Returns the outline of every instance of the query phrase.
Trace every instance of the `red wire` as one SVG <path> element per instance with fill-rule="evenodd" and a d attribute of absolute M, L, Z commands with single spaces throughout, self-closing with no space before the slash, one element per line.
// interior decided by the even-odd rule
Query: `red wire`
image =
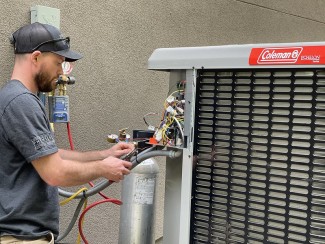
<path fill-rule="evenodd" d="M 72 137 L 70 122 L 67 122 L 67 129 L 68 137 L 71 151 L 72 150 L 74 150 L 74 145 Z M 101 192 L 99 192 L 99 196 L 100 195 L 105 199 L 109 199 L 109 197 L 108 197 Z M 94 184 L 91 182 L 89 182 L 89 185 L 93 187 L 94 187 Z"/>
<path fill-rule="evenodd" d="M 67 122 L 67 129 L 68 137 L 70 145 L 70 149 L 73 150 L 74 150 L 74 144 L 73 143 L 71 131 L 70 122 Z"/>
<path fill-rule="evenodd" d="M 97 193 L 100 195 L 105 199 L 110 199 L 110 198 L 106 196 L 106 195 L 101 192 Z M 88 183 L 91 187 L 95 187 L 94 186 L 93 182 L 88 182 Z"/>
<path fill-rule="evenodd" d="M 99 201 L 92 204 L 85 208 L 81 214 L 79 218 L 78 226 L 80 235 L 85 244 L 88 244 L 88 242 L 83 233 L 82 226 L 82 221 L 84 217 L 85 214 L 92 208 L 100 204 L 108 202 L 111 202 L 115 204 L 120 205 L 122 204 L 122 202 L 116 199 L 105 199 L 100 201 Z"/>
<path fill-rule="evenodd" d="M 85 243 L 86 244 L 88 244 L 88 242 L 85 237 L 82 230 L 82 220 L 87 211 L 99 204 L 107 202 L 111 202 L 118 205 L 122 205 L 122 203 L 120 200 L 107 197 L 107 196 L 100 192 L 99 193 L 103 198 L 105 198 L 104 200 L 96 202 L 88 206 L 82 213 L 79 218 L 79 224 L 78 222 L 79 232 L 81 237 Z M 67 129 L 68 137 L 70 145 L 70 149 L 73 150 L 74 150 L 74 146 L 71 131 L 70 122 L 68 122 L 67 125 Z M 95 185 L 91 182 L 89 182 L 89 185 L 93 187 Z"/>
<path fill-rule="evenodd" d="M 88 242 L 86 238 L 83 233 L 82 228 L 82 221 L 84 217 L 84 216 L 88 211 L 89 210 L 99 204 L 107 202 L 111 202 L 118 205 L 122 205 L 122 203 L 121 201 L 116 199 L 110 198 L 102 193 L 102 192 L 97 193 L 106 199 L 96 202 L 88 206 L 81 214 L 79 218 L 79 224 L 78 222 L 79 232 L 81 237 L 85 244 L 88 244 Z M 74 144 L 73 143 L 71 131 L 70 122 L 67 123 L 68 136 L 70 145 L 70 148 L 73 152 L 74 148 Z M 94 187 L 94 184 L 91 182 L 89 182 L 90 187 Z"/>

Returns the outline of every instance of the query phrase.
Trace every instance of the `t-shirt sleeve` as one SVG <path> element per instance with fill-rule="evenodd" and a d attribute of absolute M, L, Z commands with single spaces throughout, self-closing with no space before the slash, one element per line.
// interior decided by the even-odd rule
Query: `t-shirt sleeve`
<path fill-rule="evenodd" d="M 14 145 L 17 149 L 26 159 L 29 162 L 44 156 L 54 153 L 58 151 L 53 134 L 50 128 L 48 120 L 46 116 L 45 111 L 39 100 L 31 94 L 26 93 L 18 96 L 9 103 L 2 118 L 2 122 L 5 132 L 8 141 Z"/>

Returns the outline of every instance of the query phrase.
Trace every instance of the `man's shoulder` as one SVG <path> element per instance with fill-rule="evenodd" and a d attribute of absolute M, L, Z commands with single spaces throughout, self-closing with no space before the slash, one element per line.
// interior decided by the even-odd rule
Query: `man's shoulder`
<path fill-rule="evenodd" d="M 27 89 L 20 81 L 16 80 L 9 80 L 0 91 L 0 116 L 6 109 L 8 105 L 14 101 L 16 101 L 20 106 L 25 107 L 23 106 L 28 106 L 28 101 L 32 102 L 36 101 L 33 99 L 29 99 L 32 97 L 36 98 L 36 96 Z"/>
<path fill-rule="evenodd" d="M 31 92 L 18 80 L 10 80 L 0 89 L 0 93 L 1 95 L 12 94 L 29 93 Z"/>

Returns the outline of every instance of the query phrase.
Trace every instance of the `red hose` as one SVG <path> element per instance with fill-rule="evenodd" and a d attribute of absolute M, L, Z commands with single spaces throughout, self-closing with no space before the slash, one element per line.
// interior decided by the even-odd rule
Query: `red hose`
<path fill-rule="evenodd" d="M 88 242 L 83 233 L 82 226 L 82 221 L 83 219 L 85 214 L 92 208 L 100 204 L 108 202 L 111 202 L 115 204 L 120 205 L 122 204 L 122 202 L 116 199 L 106 199 L 99 201 L 92 204 L 85 208 L 83 212 L 81 214 L 79 218 L 78 226 L 80 235 L 85 244 L 88 244 Z"/>
<path fill-rule="evenodd" d="M 106 195 L 101 192 L 98 192 L 99 196 L 100 195 L 105 199 L 110 199 L 110 198 L 106 196 Z M 91 187 L 95 187 L 94 186 L 93 182 L 88 182 L 88 183 Z"/>
<path fill-rule="evenodd" d="M 118 205 L 122 205 L 122 202 L 116 199 L 110 198 L 105 195 L 101 192 L 99 192 L 99 196 L 100 195 L 105 199 L 94 203 L 90 205 L 86 208 L 84 210 L 81 214 L 79 218 L 79 224 L 78 222 L 79 232 L 81 237 L 85 244 L 88 244 L 88 242 L 85 237 L 83 233 L 82 226 L 82 221 L 84 217 L 85 214 L 92 208 L 99 204 L 107 202 L 111 202 Z M 70 147 L 71 150 L 74 150 L 74 145 L 71 132 L 70 122 L 68 122 L 67 125 L 67 130 Z M 91 182 L 89 182 L 89 185 L 93 187 L 95 185 Z"/>
<path fill-rule="evenodd" d="M 67 129 L 68 137 L 71 151 L 72 150 L 74 150 L 74 145 L 72 137 L 70 122 L 67 122 Z M 109 197 L 108 197 L 101 192 L 99 192 L 99 196 L 100 195 L 105 199 L 109 199 Z M 93 187 L 94 187 L 94 184 L 91 182 L 89 182 L 89 185 Z"/>
<path fill-rule="evenodd" d="M 70 122 L 67 122 L 67 129 L 68 137 L 71 151 L 72 150 L 74 150 L 74 145 L 71 132 Z"/>

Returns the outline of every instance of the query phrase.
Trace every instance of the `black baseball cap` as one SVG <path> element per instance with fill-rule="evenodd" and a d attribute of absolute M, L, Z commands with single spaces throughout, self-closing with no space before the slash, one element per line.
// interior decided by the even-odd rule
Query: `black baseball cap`
<path fill-rule="evenodd" d="M 65 61 L 72 62 L 81 59 L 82 55 L 74 51 L 70 50 L 70 37 L 64 37 L 59 30 L 59 29 L 51 25 L 34 22 L 36 23 L 26 25 L 20 28 L 12 34 L 11 42 L 14 46 L 14 50 L 15 54 L 31 53 L 37 50 L 44 52 L 50 52 L 55 53 L 61 56 L 65 57 Z"/>

